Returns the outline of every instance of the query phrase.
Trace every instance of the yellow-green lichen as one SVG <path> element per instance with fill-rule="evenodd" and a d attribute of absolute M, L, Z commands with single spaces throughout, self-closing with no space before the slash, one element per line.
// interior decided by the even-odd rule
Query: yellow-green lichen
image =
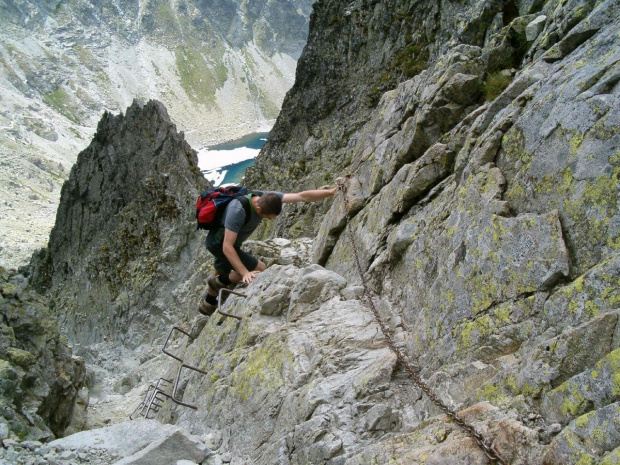
<path fill-rule="evenodd" d="M 575 462 L 575 465 L 596 465 L 597 462 L 595 458 L 589 454 L 585 453 L 583 454 L 582 454 L 577 462 Z"/>
<path fill-rule="evenodd" d="M 232 392 L 242 399 L 246 401 L 253 396 L 256 391 L 265 394 L 273 392 L 284 384 L 283 376 L 282 372 L 283 368 L 288 361 L 292 360 L 292 356 L 285 346 L 277 340 L 272 338 L 264 346 L 258 347 L 251 351 L 246 361 L 238 366 L 233 375 L 232 388 Z"/>
<path fill-rule="evenodd" d="M 604 363 L 609 363 L 614 373 L 620 374 L 620 348 L 617 348 L 606 356 L 602 361 L 597 364 L 597 369 L 601 369 Z"/>
<path fill-rule="evenodd" d="M 599 465 L 616 465 L 620 464 L 620 447 L 619 447 L 604 457 L 602 461 L 601 461 Z"/>
<path fill-rule="evenodd" d="M 527 196 L 526 192 L 523 186 L 519 182 L 515 180 L 515 181 L 511 182 L 508 187 L 505 194 L 505 199 L 516 204 L 520 204 Z"/>
<path fill-rule="evenodd" d="M 560 412 L 565 416 L 569 416 L 574 417 L 581 411 L 582 407 L 586 404 L 586 400 L 576 387 L 570 394 L 570 397 L 565 398 L 564 403 L 560 407 Z"/>
<path fill-rule="evenodd" d="M 526 397 L 532 397 L 537 396 L 541 392 L 542 388 L 537 388 L 525 382 L 524 382 L 519 386 L 514 375 L 510 375 L 503 383 L 512 393 L 515 396 L 522 395 Z"/>
<path fill-rule="evenodd" d="M 529 169 L 534 158 L 533 154 L 527 153 L 525 149 L 525 138 L 522 131 L 515 125 L 506 133 L 502 139 L 502 147 L 508 158 L 515 160 L 519 160 L 519 169 L 525 172 Z"/>
<path fill-rule="evenodd" d="M 503 402 L 506 398 L 503 394 L 502 396 L 500 389 L 494 383 L 488 382 L 480 389 L 476 393 L 476 398 L 479 400 L 486 400 L 493 403 Z"/>
<path fill-rule="evenodd" d="M 595 412 L 590 412 L 586 414 L 581 416 L 575 420 L 575 425 L 580 428 L 586 428 L 589 423 L 591 419 L 595 416 Z"/>
<path fill-rule="evenodd" d="M 470 348 L 481 339 L 493 332 L 494 326 L 490 317 L 488 316 L 484 316 L 471 322 L 465 322 L 461 324 L 461 328 L 459 336 L 459 341 L 458 346 L 461 350 Z"/>
<path fill-rule="evenodd" d="M 593 318 L 599 315 L 600 313 L 600 308 L 592 301 L 589 300 L 585 302 L 585 313 L 589 318 Z"/>
<path fill-rule="evenodd" d="M 509 324 L 511 323 L 510 312 L 510 306 L 508 305 L 501 305 L 503 306 L 498 306 L 493 312 L 495 316 L 497 321 L 505 325 L 505 324 Z"/>

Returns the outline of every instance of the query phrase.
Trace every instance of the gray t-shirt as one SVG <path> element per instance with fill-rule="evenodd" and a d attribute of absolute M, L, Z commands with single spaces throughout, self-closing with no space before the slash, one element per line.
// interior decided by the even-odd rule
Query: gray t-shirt
<path fill-rule="evenodd" d="M 261 222 L 263 218 L 259 216 L 251 203 L 251 197 L 255 194 L 250 194 L 247 196 L 250 201 L 250 210 L 251 216 L 249 221 L 244 225 L 246 218 L 246 214 L 242 204 L 238 199 L 233 199 L 227 206 L 222 219 L 222 227 L 210 231 L 207 237 L 207 247 L 219 246 L 223 241 L 225 229 L 227 229 L 238 234 L 235 242 L 235 246 L 240 247 L 243 242 L 248 239 Z M 265 193 L 274 193 L 282 199 L 284 194 L 278 191 L 255 191 L 257 195 L 262 195 Z"/>

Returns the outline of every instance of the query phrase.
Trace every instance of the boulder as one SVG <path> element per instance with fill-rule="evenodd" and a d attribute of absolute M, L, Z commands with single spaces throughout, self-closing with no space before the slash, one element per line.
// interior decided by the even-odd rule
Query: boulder
<path fill-rule="evenodd" d="M 79 450 L 91 448 L 99 448 L 104 449 L 120 458 L 128 457 L 140 451 L 153 443 L 164 440 L 179 431 L 179 427 L 160 423 L 154 420 L 138 419 L 134 421 L 127 421 L 103 428 L 81 432 L 50 442 L 47 446 L 67 450 Z"/>
<path fill-rule="evenodd" d="M 190 463 L 201 463 L 209 456 L 210 450 L 196 438 L 192 437 L 183 431 L 177 430 L 168 436 L 152 443 L 137 453 L 115 463 L 118 465 L 169 465 L 180 460 L 186 461 Z"/>
<path fill-rule="evenodd" d="M 544 28 L 547 17 L 544 15 L 540 15 L 528 24 L 526 28 L 526 37 L 529 42 L 535 40 Z"/>

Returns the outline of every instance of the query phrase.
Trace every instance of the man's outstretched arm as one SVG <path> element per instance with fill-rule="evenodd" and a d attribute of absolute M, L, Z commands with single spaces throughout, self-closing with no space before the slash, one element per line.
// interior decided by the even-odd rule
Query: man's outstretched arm
<path fill-rule="evenodd" d="M 296 193 L 287 193 L 283 195 L 282 202 L 285 203 L 308 202 L 314 202 L 334 195 L 337 191 L 339 187 L 333 187 L 335 188 L 327 189 L 309 190 Z"/>

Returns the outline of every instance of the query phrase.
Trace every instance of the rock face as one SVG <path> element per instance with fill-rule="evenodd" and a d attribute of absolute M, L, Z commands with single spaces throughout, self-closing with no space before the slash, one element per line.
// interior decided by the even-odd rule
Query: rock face
<path fill-rule="evenodd" d="M 181 380 L 184 402 L 198 406 L 197 412 L 168 402 L 159 414 L 160 419 L 174 422 L 199 435 L 210 434 L 219 438 L 219 454 L 230 453 L 235 464 L 312 463 L 354 464 L 387 463 L 487 463 L 484 454 L 466 434 L 439 412 L 410 381 L 387 344 L 372 315 L 360 297 L 360 287 L 348 283 L 342 276 L 314 264 L 300 268 L 293 265 L 273 265 L 244 290 L 248 298 L 231 297 L 223 310 L 244 317 L 241 321 L 220 317 L 210 319 L 195 340 L 178 346 L 175 352 L 186 363 L 207 371 L 207 375 L 187 371 Z M 528 412 L 502 409 L 489 403 L 459 397 L 493 372 L 493 367 L 479 361 L 464 361 L 462 365 L 446 367 L 432 374 L 429 383 L 439 390 L 441 396 L 462 409 L 459 415 L 488 437 L 496 439 L 495 446 L 514 463 L 539 463 L 544 451 L 533 424 L 523 425 L 521 416 Z M 375 296 L 376 303 L 397 344 L 402 347 L 407 341 L 408 335 L 398 309 L 388 301 Z M 177 367 L 172 366 L 163 377 L 173 377 Z M 474 405 L 464 409 L 465 401 Z"/>
<path fill-rule="evenodd" d="M 34 282 L 41 289 L 48 289 L 53 296 L 53 307 L 60 317 L 60 323 L 72 342 L 87 344 L 109 340 L 121 341 L 129 346 L 136 346 L 162 336 L 151 332 L 155 328 L 161 328 L 187 312 L 186 297 L 197 299 L 187 288 L 205 257 L 197 252 L 204 248 L 197 233 L 193 214 L 195 199 L 207 184 L 197 168 L 196 154 L 171 122 L 162 104 L 152 101 L 144 105 L 135 102 L 124 115 L 104 115 L 90 146 L 80 154 L 63 189 L 55 226 L 50 237 L 49 247 L 37 265 Z"/>
<path fill-rule="evenodd" d="M 65 338 L 60 334 L 56 321 L 45 300 L 31 289 L 25 276 L 0 269 L 0 312 L 3 316 L 0 326 L 0 440 L 8 438 L 9 432 L 24 440 L 45 440 L 64 434 L 72 419 L 75 401 L 85 381 L 86 370 L 82 360 L 73 356 Z"/>
<path fill-rule="evenodd" d="M 106 451 L 117 459 L 114 463 L 126 465 L 131 464 L 143 464 L 164 465 L 174 463 L 178 460 L 191 460 L 195 463 L 200 463 L 209 455 L 210 451 L 199 439 L 188 434 L 180 428 L 169 425 L 164 425 L 152 420 L 139 419 L 133 422 L 126 422 L 103 428 L 79 433 L 49 443 L 48 447 L 63 450 L 71 450 L 79 452 L 89 449 L 99 448 Z"/>
<path fill-rule="evenodd" d="M 402 325 L 407 353 L 441 394 L 456 406 L 476 408 L 477 402 L 488 401 L 503 412 L 517 412 L 515 428 L 534 438 L 527 463 L 613 463 L 618 453 L 617 425 L 608 416 L 617 409 L 618 393 L 612 378 L 617 377 L 618 325 L 618 189 L 620 104 L 617 2 L 444 2 L 437 4 L 404 1 L 390 9 L 387 2 L 321 2 L 316 5 L 308 46 L 299 63 L 298 77 L 268 142 L 248 177 L 248 182 L 286 190 L 317 187 L 338 174 L 351 174 L 347 201 L 353 218 L 347 223 L 343 198 L 336 198 L 320 226 L 316 220 L 320 205 L 293 209 L 263 234 L 316 235 L 313 260 L 345 278 L 349 285 L 359 284 L 351 236 L 372 291 L 393 305 Z M 380 441 L 359 463 L 405 460 L 392 443 Z M 425 444 L 412 443 L 408 458 L 423 461 Z M 423 397 L 409 408 L 416 412 L 428 411 L 429 401 Z M 449 441 L 454 462 L 464 460 Z M 408 65 L 416 65 L 413 78 L 407 75 Z M 379 91 L 377 100 L 369 99 L 375 86 Z M 389 91 L 381 90 L 382 76 Z"/>
<path fill-rule="evenodd" d="M 312 0 L 233 0 L 213 1 L 191 0 L 172 3 L 159 0 L 101 2 L 97 1 L 61 2 L 6 0 L 0 6 L 0 92 L 3 104 L 0 113 L 0 191 L 2 198 L 0 213 L 0 265 L 9 268 L 26 264 L 35 249 L 45 246 L 59 200 L 61 186 L 80 151 L 86 147 L 104 111 L 119 112 L 131 105 L 133 99 L 157 99 L 166 105 L 176 124 L 187 132 L 187 137 L 196 148 L 241 137 L 253 132 L 267 131 L 272 127 L 286 92 L 293 84 L 296 62 L 305 44 Z"/>

